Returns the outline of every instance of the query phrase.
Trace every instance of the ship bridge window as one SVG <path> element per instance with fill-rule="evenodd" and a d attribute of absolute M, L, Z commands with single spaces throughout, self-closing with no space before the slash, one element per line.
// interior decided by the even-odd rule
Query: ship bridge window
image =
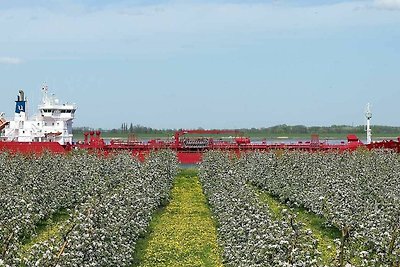
<path fill-rule="evenodd" d="M 61 113 L 72 113 L 72 110 L 61 110 Z"/>

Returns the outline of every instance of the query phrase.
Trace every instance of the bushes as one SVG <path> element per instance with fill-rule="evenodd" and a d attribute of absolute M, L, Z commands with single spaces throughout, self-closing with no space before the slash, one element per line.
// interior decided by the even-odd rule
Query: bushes
<path fill-rule="evenodd" d="M 274 154 L 253 153 L 242 159 L 246 170 L 243 179 L 250 181 L 292 206 L 300 206 L 324 217 L 332 224 L 339 228 L 342 233 L 342 238 L 337 240 L 338 250 L 335 266 L 342 266 L 347 263 L 357 266 L 398 266 L 400 259 L 400 162 L 397 154 L 386 152 L 364 152 L 351 153 L 308 153 L 294 152 L 286 153 L 279 157 Z"/>
<path fill-rule="evenodd" d="M 224 262 L 226 266 L 317 266 L 319 254 L 316 248 L 318 243 L 312 236 L 310 230 L 304 228 L 291 214 L 287 213 L 283 220 L 274 220 L 268 211 L 268 207 L 260 202 L 256 196 L 246 184 L 244 173 L 247 171 L 241 161 L 230 160 L 227 155 L 217 152 L 209 152 L 205 156 L 200 168 L 200 177 L 210 204 L 219 225 L 218 230 L 219 241 L 223 249 Z"/>
<path fill-rule="evenodd" d="M 256 185 L 290 206 L 302 207 L 327 219 L 329 223 L 339 228 L 343 236 L 337 240 L 337 256 L 330 266 L 398 266 L 400 261 L 400 163 L 398 155 L 386 152 L 364 152 L 334 154 L 290 152 L 277 155 L 272 153 L 250 153 L 239 159 L 231 159 L 228 155 L 218 152 L 207 152 L 200 167 L 200 178 L 203 188 L 218 224 L 218 239 L 223 251 L 224 264 L 228 266 L 319 266 L 321 262 L 318 244 L 311 231 L 301 224 L 290 211 L 283 214 L 282 219 L 270 215 L 268 206 L 257 198 L 249 183 Z M 171 152 L 165 151 L 152 155 L 142 164 L 125 154 L 102 158 L 85 153 L 74 153 L 67 156 L 47 155 L 37 158 L 0 154 L 0 265 L 53 266 L 122 266 L 131 265 L 137 240 L 145 231 L 155 209 L 167 200 L 177 168 L 176 156 Z M 35 235 L 38 223 L 60 210 L 69 211 L 70 217 L 62 225 L 57 234 L 22 251 L 21 248 L 26 239 Z"/>
<path fill-rule="evenodd" d="M 334 266 L 343 266 L 347 264 L 354 266 L 398 266 L 400 262 L 400 163 L 398 154 L 380 151 L 376 152 L 363 151 L 354 153 L 318 153 L 286 152 L 282 154 L 266 153 L 252 153 L 244 155 L 241 159 L 230 159 L 226 154 L 211 152 L 205 156 L 201 169 L 201 178 L 204 184 L 204 188 L 219 224 L 219 239 L 224 251 L 224 257 L 228 266 L 312 266 L 319 263 L 319 254 L 316 250 L 316 242 L 309 231 L 303 229 L 289 213 L 283 221 L 273 220 L 268 212 L 268 207 L 260 203 L 256 197 L 249 191 L 248 183 L 256 185 L 290 206 L 301 207 L 326 218 L 329 223 L 337 227 L 341 232 L 341 238 L 336 240 L 337 246 L 337 255 L 330 264 Z"/>
<path fill-rule="evenodd" d="M 69 266 L 123 266 L 130 265 L 137 238 L 145 231 L 154 210 L 167 198 L 177 167 L 176 156 L 171 152 L 164 151 L 151 155 L 145 163 L 141 164 L 125 153 L 114 157 L 102 158 L 84 153 L 73 154 L 68 156 L 48 155 L 38 158 L 29 159 L 9 156 L 4 154 L 0 155 L 0 169 L 5 169 L 2 173 L 0 200 L 4 209 L 1 209 L 0 216 L 2 222 L 0 234 L 0 246 L 3 250 L 0 258 L 5 264 L 36 266 L 56 265 Z M 37 221 L 50 216 L 53 212 L 65 208 L 70 209 L 71 216 L 57 236 L 32 246 L 27 253 L 21 254 L 20 250 L 24 237 L 34 234 Z"/>

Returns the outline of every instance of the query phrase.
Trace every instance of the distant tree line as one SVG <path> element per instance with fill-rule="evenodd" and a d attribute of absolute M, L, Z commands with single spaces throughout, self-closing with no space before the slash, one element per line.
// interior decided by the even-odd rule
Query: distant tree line
<path fill-rule="evenodd" d="M 362 134 L 366 132 L 364 126 L 335 125 L 327 126 L 315 126 L 293 125 L 282 124 L 270 127 L 254 128 L 248 128 L 236 129 L 244 133 L 253 133 L 269 135 L 311 134 L 351 134 L 349 133 L 358 134 Z M 99 130 L 103 132 L 120 133 L 145 134 L 168 134 L 174 132 L 179 129 L 159 129 L 143 126 L 139 124 L 134 125 L 133 123 L 122 123 L 121 127 L 117 129 L 100 129 L 102 128 L 95 129 L 88 127 L 78 127 L 74 128 L 74 133 L 81 133 L 92 130 Z M 396 126 L 389 126 L 373 125 L 372 128 L 373 134 L 383 134 L 400 135 L 400 127 Z"/>
<path fill-rule="evenodd" d="M 269 134 L 316 134 L 335 133 L 340 134 L 355 133 L 355 134 L 364 132 L 364 126 L 353 126 L 343 125 L 321 126 L 317 126 L 291 125 L 281 124 L 283 125 L 278 125 L 270 127 L 263 128 L 257 129 L 253 128 L 249 129 L 242 129 L 242 131 L 247 132 L 263 132 Z M 373 130 L 376 130 L 375 126 Z"/>
<path fill-rule="evenodd" d="M 128 127 L 127 123 L 122 123 L 121 127 L 117 129 L 116 128 L 110 129 L 95 128 L 85 127 L 73 127 L 74 133 L 82 133 L 95 130 L 99 130 L 102 132 L 121 133 L 126 134 L 124 133 L 149 134 L 159 134 L 168 133 L 176 131 L 176 129 L 159 129 L 143 126 L 138 124 L 134 126 L 131 122 Z"/>
<path fill-rule="evenodd" d="M 129 128 L 127 123 L 122 123 L 121 128 L 119 129 L 113 129 L 109 131 L 113 132 L 130 133 L 141 133 L 139 134 L 147 133 L 145 134 L 150 133 L 155 134 L 160 133 L 171 132 L 175 130 L 173 129 L 158 129 L 144 126 L 137 124 L 138 125 L 133 125 L 133 123 L 130 123 Z"/>
<path fill-rule="evenodd" d="M 283 124 L 270 127 L 261 128 L 241 129 L 240 130 L 246 133 L 250 132 L 253 133 L 264 133 L 268 135 L 285 134 L 348 134 L 365 134 L 365 126 L 334 125 L 328 126 L 314 126 L 294 125 L 294 126 Z M 373 125 L 372 130 L 374 134 L 400 134 L 400 127 L 394 126 L 389 126 Z"/>

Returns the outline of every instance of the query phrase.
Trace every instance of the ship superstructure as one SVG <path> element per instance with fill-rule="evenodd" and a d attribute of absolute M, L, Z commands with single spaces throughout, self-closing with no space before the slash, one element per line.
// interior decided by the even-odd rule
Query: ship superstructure
<path fill-rule="evenodd" d="M 42 100 L 38 107 L 38 113 L 30 118 L 27 112 L 27 100 L 24 94 L 24 91 L 20 90 L 17 98 L 15 107 L 14 120 L 7 121 L 2 113 L 0 120 L 2 135 L 2 141 L 27 142 L 57 142 L 62 145 L 72 144 L 73 140 L 72 126 L 74 117 L 75 117 L 76 105 L 67 103 L 61 103 L 54 94 L 49 95 L 47 86 L 42 86 Z"/>

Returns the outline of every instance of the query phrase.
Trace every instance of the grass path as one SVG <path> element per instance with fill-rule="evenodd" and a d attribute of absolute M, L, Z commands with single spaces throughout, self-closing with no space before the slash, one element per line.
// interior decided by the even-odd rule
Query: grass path
<path fill-rule="evenodd" d="M 327 265 L 331 263 L 335 259 L 336 247 L 334 240 L 341 237 L 339 230 L 333 227 L 325 226 L 325 219 L 315 214 L 299 208 L 290 208 L 284 204 L 283 204 L 270 195 L 264 191 L 253 185 L 249 185 L 261 201 L 265 202 L 269 207 L 271 214 L 276 218 L 282 218 L 282 209 L 292 210 L 296 215 L 297 220 L 303 223 L 305 227 L 312 230 L 314 236 L 318 241 L 318 248 L 322 255 L 322 263 Z"/>
<path fill-rule="evenodd" d="M 137 266 L 206 266 L 213 267 L 222 266 L 221 252 L 217 242 L 217 233 L 215 224 L 207 204 L 205 195 L 203 194 L 201 185 L 197 176 L 197 172 L 193 170 L 182 170 L 175 179 L 173 188 L 171 194 L 171 201 L 164 209 L 155 214 L 150 224 L 150 228 L 149 235 L 138 243 L 135 256 L 138 260 Z"/>
<path fill-rule="evenodd" d="M 65 225 L 67 221 L 70 216 L 69 212 L 65 208 L 52 215 L 49 219 L 41 221 L 37 225 L 36 231 L 36 235 L 26 239 L 23 241 L 23 245 L 20 251 L 21 255 L 24 255 L 30 251 L 32 247 L 36 244 L 50 239 L 51 238 L 60 238 L 60 232 L 61 228 Z"/>

